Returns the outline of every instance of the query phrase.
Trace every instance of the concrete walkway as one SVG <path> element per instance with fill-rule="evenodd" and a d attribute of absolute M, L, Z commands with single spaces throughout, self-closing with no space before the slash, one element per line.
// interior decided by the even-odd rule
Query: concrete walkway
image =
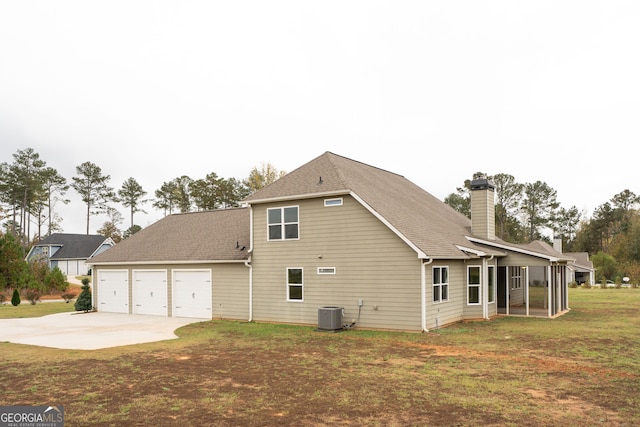
<path fill-rule="evenodd" d="M 178 338 L 174 331 L 180 327 L 190 324 L 210 320 L 208 319 L 178 318 L 167 317 L 95 312 L 86 313 L 80 312 L 54 314 L 36 318 L 12 319 L 0 319 L 0 341 L 64 349 L 94 350 L 98 349 L 166 340 Z"/>

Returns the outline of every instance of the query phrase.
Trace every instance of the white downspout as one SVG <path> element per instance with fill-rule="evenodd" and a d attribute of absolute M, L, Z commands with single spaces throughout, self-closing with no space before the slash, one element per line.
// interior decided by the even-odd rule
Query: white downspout
<path fill-rule="evenodd" d="M 427 262 L 422 262 L 421 275 L 421 280 L 422 284 L 421 289 L 421 327 L 423 332 L 428 332 L 426 325 L 426 266 L 432 263 L 434 259 L 430 258 Z"/>
<path fill-rule="evenodd" d="M 252 322 L 253 306 L 253 273 L 252 269 L 251 260 L 249 259 L 244 262 L 245 266 L 249 268 L 249 313 L 248 322 Z"/>
<path fill-rule="evenodd" d="M 529 270 L 528 266 L 525 266 L 524 269 L 525 270 L 524 275 L 525 296 L 526 316 L 529 316 L 530 312 L 530 303 L 529 299 L 530 295 L 529 288 Z"/>
<path fill-rule="evenodd" d="M 551 317 L 551 310 L 552 312 L 551 303 L 552 303 L 551 288 L 553 280 L 552 273 L 552 267 L 550 264 L 547 268 L 547 275 L 548 279 L 547 288 L 547 301 L 548 313 L 548 317 Z"/>
<path fill-rule="evenodd" d="M 253 322 L 253 269 L 251 264 L 251 260 L 253 251 L 253 209 L 251 205 L 249 205 L 250 213 L 250 240 L 248 253 L 249 255 L 249 259 L 245 261 L 245 266 L 249 268 L 249 311 L 248 322 Z"/>

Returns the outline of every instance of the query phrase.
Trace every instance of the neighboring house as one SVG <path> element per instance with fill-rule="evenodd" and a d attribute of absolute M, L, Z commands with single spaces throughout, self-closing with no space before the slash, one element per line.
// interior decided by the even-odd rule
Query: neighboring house
<path fill-rule="evenodd" d="M 575 259 L 574 263 L 570 265 L 570 271 L 571 277 L 567 280 L 571 282 L 575 281 L 579 285 L 585 284 L 587 282 L 592 286 L 596 284 L 595 277 L 595 269 L 592 262 L 589 260 L 589 256 L 587 252 L 569 252 L 565 254 Z"/>
<path fill-rule="evenodd" d="M 573 259 L 573 262 L 569 264 L 568 269 L 569 275 L 567 279 L 568 283 L 574 282 L 579 285 L 581 285 L 587 282 L 593 286 L 595 283 L 595 270 L 587 252 L 563 252 L 562 243 L 562 238 L 556 235 L 553 242 L 553 248 L 557 251 L 564 254 L 564 255 Z"/>
<path fill-rule="evenodd" d="M 495 238 L 494 186 L 486 179 L 473 180 L 471 188 L 472 221 L 400 175 L 327 152 L 246 198 L 244 208 L 172 215 L 162 219 L 90 261 L 94 266 L 94 302 L 99 311 L 235 319 L 315 325 L 330 310 L 338 309 L 341 323 L 367 328 L 424 331 L 466 319 L 488 319 L 500 314 L 556 316 L 569 310 L 567 282 L 569 267 L 575 261 L 542 241 L 518 246 Z"/>
<path fill-rule="evenodd" d="M 112 239 L 99 235 L 72 234 L 54 233 L 35 244 L 30 250 L 26 257 L 27 262 L 39 258 L 47 260 L 50 268 L 58 267 L 63 273 L 69 276 L 74 276 L 87 275 L 89 268 L 87 261 L 91 258 L 107 250 L 115 245 Z"/>

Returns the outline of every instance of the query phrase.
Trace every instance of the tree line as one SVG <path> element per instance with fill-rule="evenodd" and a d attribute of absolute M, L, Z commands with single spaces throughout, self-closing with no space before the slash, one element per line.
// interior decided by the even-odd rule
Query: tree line
<path fill-rule="evenodd" d="M 113 238 L 116 242 L 140 230 L 141 226 L 135 225 L 134 214 L 144 212 L 144 205 L 151 202 L 152 207 L 161 211 L 166 215 L 178 212 L 182 213 L 197 210 L 209 210 L 237 206 L 240 201 L 253 192 L 285 175 L 270 164 L 262 164 L 260 168 L 254 167 L 246 179 L 223 178 L 212 172 L 199 179 L 193 179 L 184 175 L 165 182 L 154 192 L 155 198 L 147 198 L 148 193 L 134 177 L 127 178 L 117 190 L 110 184 L 111 178 L 97 164 L 88 161 L 76 166 L 76 175 L 69 180 L 47 164 L 33 148 L 26 148 L 13 153 L 13 163 L 0 162 L 0 219 L 4 232 L 15 235 L 25 248 L 34 242 L 55 232 L 62 231 L 62 219 L 55 208 L 61 204 L 67 204 L 71 202 L 67 196 L 70 188 L 76 192 L 86 209 L 86 233 L 89 234 L 91 216 L 107 213 L 108 219 L 97 232 L 102 235 Z M 124 216 L 113 206 L 118 202 L 128 209 L 129 226 L 122 234 L 119 228 Z"/>
<path fill-rule="evenodd" d="M 620 283 L 623 277 L 628 277 L 636 283 L 640 283 L 640 213 L 638 209 L 640 202 L 640 196 L 627 189 L 613 195 L 611 199 L 596 208 L 591 218 L 587 217 L 574 206 L 567 208 L 561 206 L 557 199 L 557 192 L 545 182 L 539 181 L 532 183 L 518 183 L 512 175 L 501 173 L 492 176 L 478 171 L 472 178 L 487 177 L 495 186 L 495 222 L 496 236 L 507 242 L 519 244 L 540 240 L 552 243 L 552 238 L 562 238 L 563 252 L 587 252 L 596 269 L 596 281 L 610 280 Z M 446 197 L 444 201 L 459 212 L 470 218 L 471 214 L 470 196 L 471 180 L 465 180 L 464 184 Z"/>

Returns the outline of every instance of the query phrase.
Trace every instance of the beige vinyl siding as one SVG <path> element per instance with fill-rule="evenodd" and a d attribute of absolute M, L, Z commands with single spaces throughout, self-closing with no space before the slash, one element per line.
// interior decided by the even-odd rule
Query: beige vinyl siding
<path fill-rule="evenodd" d="M 465 297 L 466 287 L 466 265 L 462 261 L 454 260 L 449 261 L 437 261 L 425 266 L 426 298 L 426 313 L 427 329 L 433 329 L 451 323 L 463 320 L 463 309 L 462 305 Z M 433 266 L 447 266 L 449 270 L 449 278 L 448 301 L 436 303 L 433 302 Z"/>
<path fill-rule="evenodd" d="M 249 316 L 249 268 L 242 263 L 213 263 L 209 264 L 178 264 L 122 265 L 94 266 L 94 275 L 103 270 L 127 270 L 129 285 L 129 308 L 133 305 L 132 270 L 167 270 L 167 292 L 168 314 L 169 318 L 173 315 L 172 280 L 174 270 L 210 270 L 212 274 L 212 317 L 236 320 L 247 320 Z M 97 296 L 97 284 L 93 283 L 93 291 Z"/>
<path fill-rule="evenodd" d="M 317 325 L 318 309 L 324 306 L 339 306 L 344 308 L 344 323 L 359 319 L 358 326 L 367 328 L 421 330 L 421 265 L 416 253 L 379 220 L 351 197 L 345 195 L 343 206 L 324 207 L 324 198 L 304 200 L 297 203 L 263 204 L 253 206 L 254 233 L 253 237 L 254 319 L 258 321 L 270 321 Z M 299 240 L 267 241 L 266 214 L 267 208 L 299 205 Z M 288 267 L 303 268 L 303 302 L 287 302 L 286 271 Z M 318 275 L 317 267 L 334 267 L 337 274 Z M 357 307 L 359 298 L 363 300 L 362 308 Z"/>
<path fill-rule="evenodd" d="M 249 268 L 243 264 L 234 263 L 236 264 L 217 264 L 213 265 L 212 282 L 212 297 L 213 301 L 212 310 L 212 315 L 214 319 L 224 319 L 249 320 Z"/>

